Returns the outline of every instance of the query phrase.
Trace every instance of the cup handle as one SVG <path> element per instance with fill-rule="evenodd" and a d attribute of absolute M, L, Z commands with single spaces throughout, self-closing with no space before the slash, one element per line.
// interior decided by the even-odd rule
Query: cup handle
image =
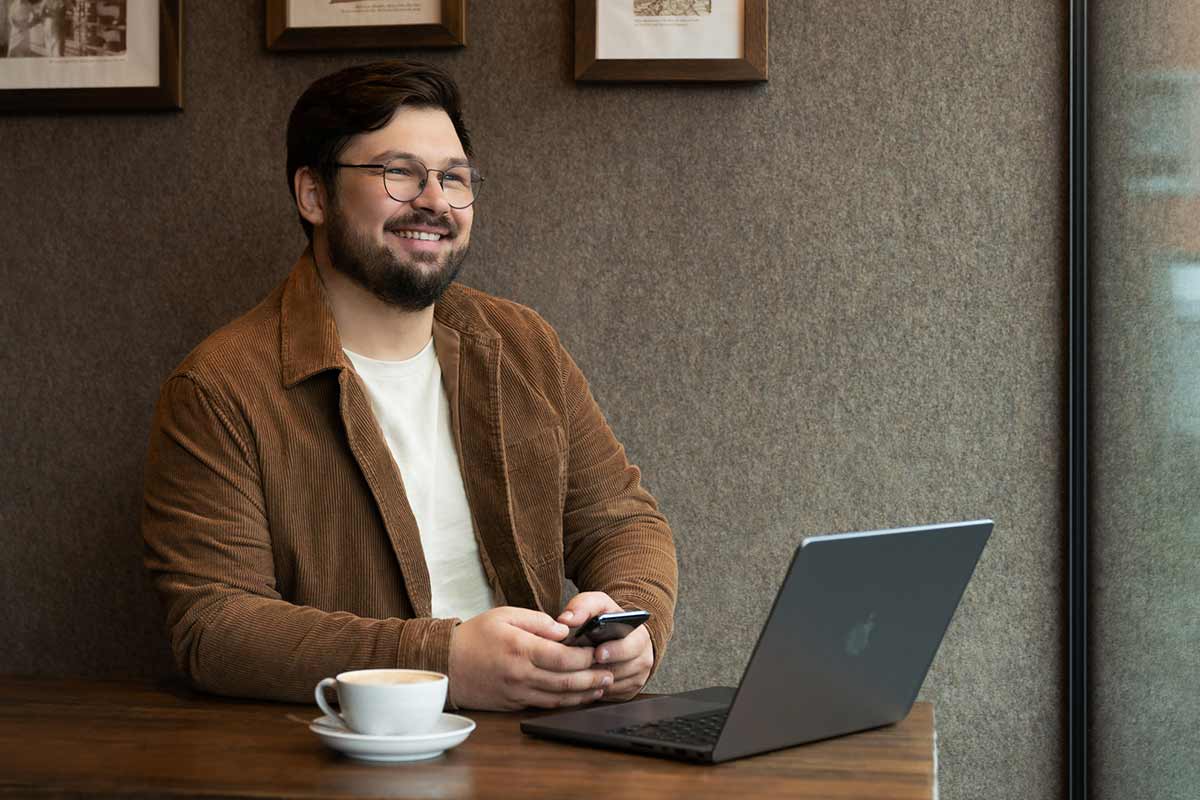
<path fill-rule="evenodd" d="M 335 719 L 344 727 L 348 727 L 345 718 L 338 712 L 332 709 L 326 700 L 325 693 L 325 688 L 334 688 L 336 692 L 337 682 L 335 678 L 324 678 L 316 686 L 314 694 L 316 703 L 325 714 Z"/>

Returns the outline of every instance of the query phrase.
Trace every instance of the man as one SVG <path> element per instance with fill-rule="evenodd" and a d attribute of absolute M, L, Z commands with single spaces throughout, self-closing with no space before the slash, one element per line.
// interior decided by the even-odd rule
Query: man
<path fill-rule="evenodd" d="M 672 627 L 677 575 L 671 530 L 605 421 L 581 373 L 548 324 L 529 309 L 454 283 L 464 260 L 481 185 L 454 81 L 439 69 L 417 63 L 383 62 L 344 70 L 313 83 L 294 107 L 288 126 L 288 181 L 310 245 L 285 281 L 252 311 L 211 336 L 187 357 L 163 385 L 151 432 L 143 520 L 147 565 L 164 600 L 176 663 L 200 686 L 219 693 L 307 701 L 319 679 L 354 668 L 411 667 L 448 673 L 451 706 L 487 709 L 567 706 L 633 697 L 661 661 Z M 625 638 L 596 648 L 563 646 L 568 630 L 600 612 L 644 608 L 652 620 Z M 568 576 L 583 590 L 562 609 L 564 578 Z"/>

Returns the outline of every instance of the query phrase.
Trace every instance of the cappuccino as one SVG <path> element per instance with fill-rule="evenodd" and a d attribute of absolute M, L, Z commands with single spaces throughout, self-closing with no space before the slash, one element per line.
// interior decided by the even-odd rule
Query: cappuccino
<path fill-rule="evenodd" d="M 389 669 L 352 670 L 320 681 L 315 690 L 315 700 L 323 712 L 354 732 L 367 735 L 392 736 L 420 735 L 432 731 L 441 715 L 447 695 L 448 677 L 440 673 L 420 670 Z M 340 713 L 329 706 L 324 693 L 328 687 L 336 690 L 340 708 Z"/>

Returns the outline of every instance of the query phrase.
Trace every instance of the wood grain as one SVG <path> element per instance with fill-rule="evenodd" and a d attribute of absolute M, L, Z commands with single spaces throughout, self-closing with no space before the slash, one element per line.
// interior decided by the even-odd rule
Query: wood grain
<path fill-rule="evenodd" d="M 463 745 L 434 761 L 403 765 L 377 765 L 354 762 L 325 748 L 303 722 L 320 715 L 315 707 L 217 698 L 176 686 L 126 682 L 9 678 L 0 680 L 0 795 L 22 797 L 85 795 L 92 797 L 433 798 L 551 798 L 602 796 L 606 798 L 828 798 L 930 798 L 933 794 L 933 708 L 920 702 L 903 722 L 883 728 L 715 766 L 692 765 L 629 754 L 570 746 L 532 738 L 519 733 L 519 721 L 535 714 L 467 713 L 479 726 Z"/>

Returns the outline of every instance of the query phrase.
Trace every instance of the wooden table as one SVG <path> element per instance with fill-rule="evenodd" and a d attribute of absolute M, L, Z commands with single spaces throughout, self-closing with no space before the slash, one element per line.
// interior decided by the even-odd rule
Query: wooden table
<path fill-rule="evenodd" d="M 933 706 L 919 702 L 905 720 L 893 726 L 713 766 L 685 764 L 643 756 L 573 746 L 535 739 L 519 733 L 519 720 L 534 715 L 466 712 L 479 726 L 465 743 L 430 762 L 382 766 L 353 761 L 328 750 L 304 724 L 320 715 L 316 707 L 217 698 L 167 684 L 0 677 L 0 796 L 343 798 L 683 798 L 746 800 L 757 797 L 930 799 L 936 792 Z"/>

